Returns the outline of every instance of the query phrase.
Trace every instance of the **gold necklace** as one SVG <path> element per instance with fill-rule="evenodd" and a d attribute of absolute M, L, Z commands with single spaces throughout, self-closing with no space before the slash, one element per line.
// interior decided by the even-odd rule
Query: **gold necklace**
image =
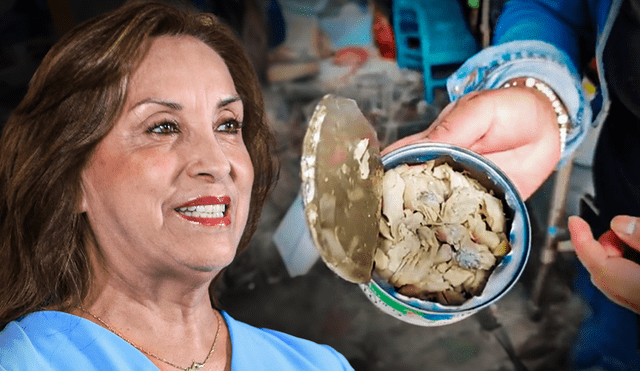
<path fill-rule="evenodd" d="M 109 330 L 124 340 L 138 350 L 148 356 L 152 357 L 165 363 L 173 367 L 186 371 L 197 371 L 204 366 L 211 356 L 213 354 L 220 330 L 221 324 L 220 316 L 214 311 L 215 315 L 217 319 L 217 329 L 213 344 L 209 353 L 203 362 L 199 363 L 194 361 L 190 367 L 182 367 L 172 363 L 163 358 L 145 350 L 133 342 L 129 340 L 114 329 L 107 323 L 99 317 L 85 309 L 84 307 L 80 306 L 79 309 L 92 317 Z"/>

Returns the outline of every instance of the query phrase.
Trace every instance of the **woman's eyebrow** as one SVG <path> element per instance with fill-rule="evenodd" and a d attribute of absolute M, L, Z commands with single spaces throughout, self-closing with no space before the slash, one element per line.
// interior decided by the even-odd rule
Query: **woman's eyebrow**
<path fill-rule="evenodd" d="M 221 108 L 238 101 L 242 101 L 242 98 L 239 96 L 233 96 L 222 100 L 218 103 L 217 108 Z"/>
<path fill-rule="evenodd" d="M 146 98 L 136 103 L 131 107 L 129 111 L 133 110 L 137 107 L 145 104 L 149 104 L 151 103 L 165 106 L 171 109 L 176 110 L 181 110 L 184 108 L 179 103 L 164 101 L 152 98 Z"/>
<path fill-rule="evenodd" d="M 129 110 L 130 111 L 134 110 L 135 108 L 145 104 L 155 104 L 162 105 L 174 110 L 182 110 L 183 106 L 178 103 L 166 101 L 161 100 L 153 98 L 146 98 L 134 104 Z M 221 108 L 231 104 L 238 101 L 242 101 L 242 98 L 239 96 L 233 96 L 222 100 L 217 104 L 217 108 Z"/>

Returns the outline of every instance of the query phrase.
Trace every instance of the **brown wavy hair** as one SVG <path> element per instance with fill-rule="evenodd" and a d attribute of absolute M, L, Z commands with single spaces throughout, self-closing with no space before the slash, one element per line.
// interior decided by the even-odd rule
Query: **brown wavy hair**
<path fill-rule="evenodd" d="M 127 81 L 148 50 L 149 40 L 158 36 L 193 36 L 207 44 L 224 59 L 244 104 L 244 125 L 242 134 L 254 167 L 255 175 L 247 224 L 238 247 L 238 253 L 244 250 L 256 229 L 262 208 L 277 179 L 278 167 L 275 155 L 275 140 L 266 122 L 262 93 L 258 79 L 246 52 L 231 29 L 211 14 L 200 14 L 155 1 L 133 1 L 78 26 L 63 36 L 49 51 L 32 79 L 25 97 L 7 121 L 0 142 L 0 283 L 0 329 L 10 321 L 43 308 L 66 310 L 78 306 L 87 295 L 91 282 L 92 272 L 85 244 L 93 236 L 86 214 L 77 212 L 81 196 L 81 172 L 96 146 L 109 131 L 120 115 L 127 95 Z M 219 282 L 220 274 L 211 285 Z"/>

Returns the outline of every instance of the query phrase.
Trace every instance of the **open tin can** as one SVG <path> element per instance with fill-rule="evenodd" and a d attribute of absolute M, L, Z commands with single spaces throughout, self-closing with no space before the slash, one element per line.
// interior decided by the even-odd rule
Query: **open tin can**
<path fill-rule="evenodd" d="M 525 205 L 514 185 L 502 171 L 485 158 L 471 151 L 451 145 L 436 143 L 421 143 L 400 148 L 382 157 L 382 162 L 385 170 L 404 164 L 411 165 L 421 164 L 435 159 L 436 165 L 447 163 L 455 170 L 467 173 L 486 188 L 493 191 L 494 195 L 503 201 L 507 222 L 507 228 L 511 250 L 501 261 L 491 274 L 481 295 L 473 297 L 460 305 L 444 305 L 439 303 L 417 299 L 400 294 L 387 282 L 374 273 L 370 282 L 358 284 L 371 302 L 384 312 L 409 323 L 425 326 L 437 326 L 457 322 L 498 301 L 510 290 L 520 277 L 526 265 L 530 252 L 530 242 L 531 238 L 529 216 Z"/>
<path fill-rule="evenodd" d="M 407 146 L 380 157 L 380 149 L 375 131 L 357 107 L 355 101 L 328 95 L 317 106 L 305 136 L 301 165 L 302 175 L 302 195 L 306 219 L 314 245 L 327 266 L 343 279 L 359 285 L 370 301 L 382 311 L 403 321 L 420 326 L 438 326 L 457 322 L 498 301 L 514 286 L 525 268 L 530 252 L 531 239 L 529 217 L 525 204 L 514 185 L 502 171 L 485 158 L 471 151 L 450 145 L 434 143 L 423 143 Z M 446 305 L 403 295 L 374 271 L 374 255 L 379 243 L 379 223 L 381 218 L 382 190 L 382 178 L 385 171 L 403 164 L 418 165 L 434 160 L 437 165 L 446 163 L 454 170 L 468 174 L 502 201 L 510 250 L 492 271 L 481 293 L 458 305 Z"/>

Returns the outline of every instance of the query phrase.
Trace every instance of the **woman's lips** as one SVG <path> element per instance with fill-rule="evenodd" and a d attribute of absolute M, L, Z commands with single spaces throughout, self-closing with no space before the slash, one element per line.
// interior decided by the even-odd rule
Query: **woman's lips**
<path fill-rule="evenodd" d="M 195 199 L 175 209 L 175 210 L 182 218 L 207 226 L 225 226 L 230 224 L 230 217 L 226 213 L 231 198 L 227 196 L 217 197 L 219 196 L 206 196 Z"/>
<path fill-rule="evenodd" d="M 178 208 L 193 206 L 206 205 L 216 205 L 221 204 L 228 205 L 230 202 L 230 196 L 205 196 L 190 201 L 183 205 Z"/>

